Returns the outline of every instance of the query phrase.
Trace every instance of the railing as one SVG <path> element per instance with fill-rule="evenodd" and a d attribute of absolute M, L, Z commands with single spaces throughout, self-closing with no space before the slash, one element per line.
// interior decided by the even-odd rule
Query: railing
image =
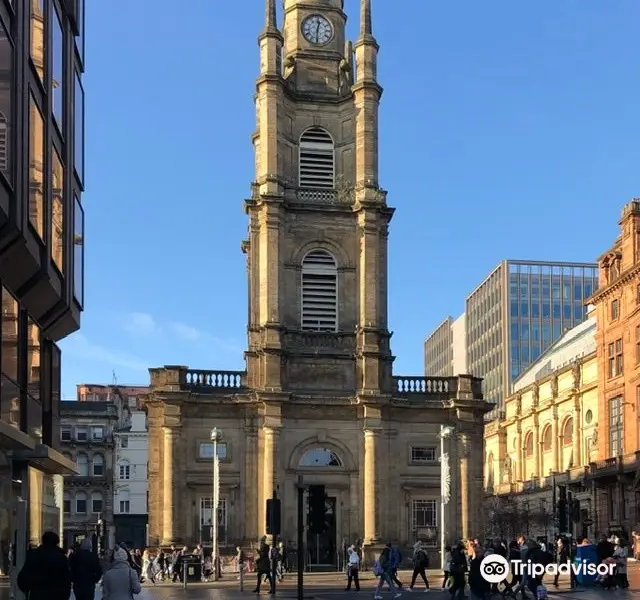
<path fill-rule="evenodd" d="M 208 392 L 214 390 L 239 390 L 245 388 L 244 379 L 246 373 L 242 371 L 221 371 L 199 370 L 187 370 L 185 374 L 184 381 L 181 387 L 185 390 L 192 391 L 204 391 Z"/>
<path fill-rule="evenodd" d="M 454 394 L 457 390 L 457 377 L 415 377 L 393 376 L 395 391 L 401 395 L 422 394 Z"/>

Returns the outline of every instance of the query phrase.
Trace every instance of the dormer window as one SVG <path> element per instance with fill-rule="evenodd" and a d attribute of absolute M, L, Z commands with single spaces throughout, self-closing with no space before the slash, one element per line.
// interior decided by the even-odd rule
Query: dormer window
<path fill-rule="evenodd" d="M 299 145 L 299 186 L 305 188 L 312 188 L 333 189 L 335 172 L 334 144 L 330 134 L 325 129 L 318 127 L 311 127 L 301 135 Z"/>

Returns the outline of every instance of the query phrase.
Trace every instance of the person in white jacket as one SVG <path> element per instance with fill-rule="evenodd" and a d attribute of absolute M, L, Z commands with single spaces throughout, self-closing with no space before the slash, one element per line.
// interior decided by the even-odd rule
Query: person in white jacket
<path fill-rule="evenodd" d="M 353 545 L 347 549 L 348 558 L 347 571 L 347 577 L 348 583 L 345 591 L 350 591 L 353 582 L 356 591 L 360 591 L 359 577 L 360 559 L 358 553 Z"/>
<path fill-rule="evenodd" d="M 102 585 L 103 590 L 102 597 L 103 600 L 131 600 L 134 594 L 139 594 L 141 590 L 140 580 L 136 571 L 131 568 L 128 562 L 127 553 L 121 548 L 117 548 L 113 554 L 113 560 L 111 568 L 104 574 Z"/>

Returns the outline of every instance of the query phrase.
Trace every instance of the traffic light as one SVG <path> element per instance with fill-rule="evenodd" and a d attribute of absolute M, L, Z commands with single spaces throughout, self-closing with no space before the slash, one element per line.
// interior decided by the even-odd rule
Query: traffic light
<path fill-rule="evenodd" d="M 311 485 L 309 488 L 309 504 L 308 521 L 309 531 L 314 534 L 320 534 L 325 532 L 326 528 L 326 502 L 325 487 L 322 485 Z"/>
<path fill-rule="evenodd" d="M 279 536 L 281 532 L 281 503 L 280 499 L 274 498 L 272 499 L 267 499 L 266 504 L 266 533 L 269 535 Z"/>
<path fill-rule="evenodd" d="M 561 534 L 568 532 L 567 513 L 567 488 L 564 484 L 559 486 L 558 513 L 558 527 Z"/>

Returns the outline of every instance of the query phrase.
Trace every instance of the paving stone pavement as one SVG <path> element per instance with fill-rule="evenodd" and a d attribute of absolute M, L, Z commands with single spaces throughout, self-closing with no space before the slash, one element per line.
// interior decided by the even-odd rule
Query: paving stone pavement
<path fill-rule="evenodd" d="M 244 592 L 239 591 L 239 582 L 235 576 L 226 576 L 222 581 L 205 584 L 201 583 L 189 584 L 185 591 L 181 584 L 173 584 L 143 585 L 142 594 L 135 596 L 136 600 L 247 600 L 256 599 L 256 595 L 252 593 L 255 583 L 255 577 L 250 577 L 245 581 Z M 357 600 L 357 598 L 370 600 L 375 586 L 375 579 L 371 573 L 363 573 L 360 593 L 344 591 L 345 579 L 343 573 L 325 573 L 321 574 L 305 574 L 305 600 Z M 599 588 L 593 588 L 570 590 L 568 578 L 561 578 L 558 590 L 548 584 L 551 600 L 640 600 L 640 569 L 632 566 L 629 571 L 630 590 L 605 591 Z M 423 593 L 423 583 L 416 584 L 416 588 L 412 593 L 405 591 L 401 600 L 413 600 L 413 596 L 420 598 L 436 600 L 449 600 L 449 594 L 441 590 L 442 577 L 438 571 L 429 571 L 429 581 L 433 591 L 427 594 Z M 278 588 L 277 597 L 283 600 L 295 600 L 297 595 L 296 574 L 290 574 Z M 9 589 L 5 582 L 0 582 L 0 600 L 9 600 Z M 399 579 L 406 585 L 410 580 L 411 573 L 407 570 L 399 573 Z M 267 594 L 268 588 L 264 587 L 260 597 L 265 600 L 271 597 Z M 102 600 L 99 587 L 96 591 L 95 600 Z M 392 595 L 385 591 L 383 598 L 391 600 Z"/>

